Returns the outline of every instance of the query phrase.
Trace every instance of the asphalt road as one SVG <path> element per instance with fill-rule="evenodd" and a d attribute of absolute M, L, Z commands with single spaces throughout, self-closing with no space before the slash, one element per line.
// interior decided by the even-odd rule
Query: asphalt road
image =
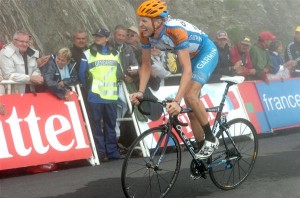
<path fill-rule="evenodd" d="M 259 143 L 259 153 L 255 167 L 248 179 L 241 186 L 234 190 L 228 191 L 223 191 L 214 186 L 209 177 L 205 180 L 201 179 L 195 181 L 190 179 L 189 167 L 191 158 L 187 153 L 183 153 L 183 160 L 180 173 L 175 185 L 167 197 L 176 198 L 187 198 L 206 197 L 215 198 L 219 197 L 226 198 L 235 198 L 239 197 L 256 198 L 279 198 L 283 197 L 288 198 L 296 198 L 300 197 L 300 128 L 296 129 L 281 131 L 273 134 L 260 136 Z M 31 175 L 22 173 L 16 174 L 5 174 L 0 181 L 0 197 L 3 198 L 47 198 L 53 197 L 62 198 L 91 198 L 102 197 L 123 198 L 124 196 L 121 187 L 120 177 L 122 160 L 118 160 L 105 163 L 95 167 L 83 165 L 53 172 L 36 174 Z"/>

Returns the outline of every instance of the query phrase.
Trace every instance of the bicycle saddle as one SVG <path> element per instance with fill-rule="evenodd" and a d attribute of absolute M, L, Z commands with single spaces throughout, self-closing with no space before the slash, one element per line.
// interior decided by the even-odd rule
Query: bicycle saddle
<path fill-rule="evenodd" d="M 245 77 L 243 76 L 223 76 L 219 79 L 222 81 L 229 82 L 237 83 L 235 84 L 242 83 L 245 79 Z"/>

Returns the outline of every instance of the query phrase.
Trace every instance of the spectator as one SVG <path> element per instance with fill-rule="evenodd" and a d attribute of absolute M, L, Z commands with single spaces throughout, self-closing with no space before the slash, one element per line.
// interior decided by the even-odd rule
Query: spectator
<path fill-rule="evenodd" d="M 250 55 L 253 65 L 253 66 L 256 70 L 256 79 L 263 80 L 268 83 L 269 82 L 266 75 L 270 71 L 269 69 L 271 65 L 271 62 L 268 53 L 268 49 L 272 41 L 276 39 L 276 37 L 272 33 L 268 31 L 265 31 L 260 33 L 258 38 L 258 42 L 253 45 L 250 49 Z"/>
<path fill-rule="evenodd" d="M 294 41 L 290 43 L 289 44 L 286 49 L 285 52 L 285 61 L 294 60 L 298 63 L 297 64 L 292 71 L 291 74 L 292 77 L 300 77 L 300 26 L 297 26 L 295 30 L 295 32 Z"/>
<path fill-rule="evenodd" d="M 13 37 L 13 41 L 11 43 L 1 50 L 0 55 L 0 66 L 4 79 L 8 80 L 12 80 L 16 82 L 24 84 L 29 83 L 33 84 L 31 85 L 18 85 L 14 86 L 14 93 L 26 93 L 35 92 L 33 85 L 39 85 L 43 84 L 44 80 L 39 69 L 38 70 L 36 59 L 38 58 L 38 54 L 33 50 L 29 47 L 30 39 L 30 34 L 23 32 L 16 32 Z"/>
<path fill-rule="evenodd" d="M 115 28 L 113 37 L 110 41 L 110 45 L 112 46 L 114 50 L 118 52 L 121 64 L 123 75 L 123 79 L 126 83 L 126 87 L 129 93 L 135 92 L 137 90 L 136 85 L 136 84 L 138 80 L 138 63 L 135 56 L 133 49 L 130 45 L 126 43 L 127 33 L 127 29 L 123 26 L 118 24 Z M 128 108 L 127 109 L 127 104 L 122 86 L 119 86 L 119 107 L 122 107 L 121 108 L 122 113 L 117 117 L 123 117 L 125 114 Z"/>
<path fill-rule="evenodd" d="M 115 28 L 113 37 L 110 41 L 110 45 L 113 45 L 114 50 L 118 51 L 120 60 L 121 61 L 121 65 L 123 69 L 123 79 L 126 85 L 127 91 L 130 93 L 134 92 L 138 89 L 136 85 L 138 82 L 138 69 L 139 65 L 137 61 L 135 56 L 134 49 L 130 44 L 126 43 L 128 32 L 127 28 L 121 25 L 117 25 Z M 121 148 L 129 146 L 136 137 L 135 131 L 133 123 L 129 122 L 118 122 L 116 126 L 116 131 L 118 138 L 118 143 Z M 130 116 L 125 113 L 131 114 L 131 112 L 127 112 L 128 108 L 127 101 L 125 97 L 124 92 L 122 85 L 120 85 L 119 88 L 118 111 L 118 118 L 122 118 L 128 116 Z M 139 120 L 144 120 L 144 117 L 139 111 L 135 110 L 135 114 Z"/>
<path fill-rule="evenodd" d="M 3 44 L 1 38 L 0 41 L 0 51 L 3 47 Z"/>
<path fill-rule="evenodd" d="M 141 45 L 139 39 L 139 29 L 134 26 L 130 26 L 127 30 L 127 40 L 126 42 L 132 46 L 134 52 L 139 65 L 141 65 L 142 60 L 141 59 Z"/>
<path fill-rule="evenodd" d="M 46 64 L 44 74 L 45 83 L 51 93 L 55 94 L 58 98 L 68 100 L 70 100 L 70 86 L 76 85 L 78 82 L 77 72 L 75 68 L 76 63 L 75 62 L 71 57 L 72 55 L 70 49 L 66 48 L 62 48 L 56 53 L 58 54 L 52 54 L 50 59 Z"/>
<path fill-rule="evenodd" d="M 269 50 L 269 54 L 271 61 L 270 72 L 271 73 L 267 74 L 268 80 L 275 80 L 282 79 L 280 80 L 286 79 L 290 77 L 290 70 L 293 69 L 296 64 L 296 61 L 292 60 L 290 60 L 285 63 L 284 62 L 282 54 L 283 52 L 283 46 L 281 41 L 277 40 L 274 40 L 270 45 Z"/>
<path fill-rule="evenodd" d="M 117 113 L 117 101 L 118 97 L 117 84 L 117 78 L 121 76 L 119 60 L 117 53 L 110 48 L 107 44 L 110 34 L 108 30 L 101 28 L 94 35 L 94 43 L 84 52 L 85 56 L 81 62 L 79 73 L 80 79 L 83 85 L 88 91 L 88 101 L 92 115 L 91 114 L 92 122 L 92 129 L 100 161 L 106 161 L 109 159 L 119 159 L 120 155 L 117 144 L 116 130 L 115 132 Z"/>
<path fill-rule="evenodd" d="M 251 40 L 249 37 L 245 36 L 243 39 L 230 49 L 231 64 L 233 65 L 233 73 L 239 75 L 245 76 L 247 80 L 251 80 L 254 79 L 254 74 L 255 76 L 256 71 L 253 67 L 252 62 L 250 56 L 249 49 L 251 45 Z"/>
<path fill-rule="evenodd" d="M 43 75 L 45 67 L 44 67 L 45 65 L 48 61 L 50 57 L 50 55 L 46 55 L 42 56 L 40 51 L 35 48 L 35 44 L 34 40 L 32 36 L 30 36 L 30 43 L 29 45 L 31 49 L 35 51 L 36 55 L 37 53 L 39 58 L 36 59 L 37 63 L 37 65 L 42 75 Z M 47 88 L 45 84 L 40 84 L 42 85 L 36 85 L 35 87 L 35 91 L 38 93 L 43 92 L 47 92 Z"/>
<path fill-rule="evenodd" d="M 228 42 L 228 36 L 227 32 L 223 31 L 218 31 L 216 35 L 216 39 L 214 42 L 217 47 L 219 56 L 218 62 L 217 66 L 212 75 L 209 81 L 211 83 L 216 82 L 220 82 L 220 79 L 224 74 L 225 76 L 232 75 L 231 69 L 230 54 L 230 48 Z"/>
<path fill-rule="evenodd" d="M 76 71 L 79 72 L 80 65 L 81 61 L 84 56 L 84 51 L 87 50 L 88 42 L 88 37 L 86 32 L 84 31 L 77 31 L 73 36 L 72 41 L 73 39 L 73 45 L 70 49 L 72 54 L 72 59 L 74 59 L 76 64 L 75 67 Z M 85 88 L 80 84 L 80 89 L 83 100 L 87 114 L 89 120 L 91 120 L 90 116 L 91 114 L 89 105 L 87 101 L 87 93 Z"/>
<path fill-rule="evenodd" d="M 130 83 L 134 82 L 135 76 L 136 78 L 138 74 L 138 70 L 137 68 L 133 69 L 129 69 L 130 66 L 138 66 L 138 62 L 137 61 L 133 50 L 131 46 L 126 43 L 127 33 L 127 29 L 123 26 L 118 24 L 115 28 L 113 37 L 110 41 L 110 45 L 112 45 L 114 50 L 118 51 L 121 64 L 124 74 L 124 79 L 126 83 Z"/>
<path fill-rule="evenodd" d="M 72 58 L 74 59 L 76 63 L 75 67 L 76 71 L 79 71 L 79 67 L 80 67 L 81 60 L 84 56 L 84 53 L 83 53 L 87 48 L 87 42 L 88 40 L 87 33 L 83 31 L 78 31 L 74 34 L 73 39 L 73 45 L 70 49 L 72 54 Z"/>
<path fill-rule="evenodd" d="M 6 113 L 5 111 L 5 107 L 3 103 L 0 102 L 0 116 L 2 113 L 2 115 Z M 5 94 L 5 90 L 3 85 L 0 84 L 0 96 L 4 94 Z M 0 70 L 0 83 L 3 79 L 1 69 Z"/>

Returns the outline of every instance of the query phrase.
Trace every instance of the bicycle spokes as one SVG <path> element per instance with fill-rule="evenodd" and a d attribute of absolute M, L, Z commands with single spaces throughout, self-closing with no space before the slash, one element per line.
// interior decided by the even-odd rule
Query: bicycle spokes
<path fill-rule="evenodd" d="M 166 135 L 161 128 L 151 129 L 145 132 L 134 141 L 124 161 L 122 169 L 122 186 L 126 197 L 164 197 L 172 187 L 178 175 L 180 169 L 181 155 L 180 145 L 174 134 Z M 135 146 L 140 144 L 140 142 L 143 142 L 147 149 L 149 155 L 145 156 L 135 155 L 134 150 Z"/>
<path fill-rule="evenodd" d="M 247 178 L 251 171 L 254 165 L 256 159 L 256 155 L 258 148 L 257 136 L 256 131 L 252 124 L 247 120 L 239 118 L 241 119 L 235 119 L 228 122 L 228 130 L 218 132 L 217 137 L 220 141 L 219 147 L 217 151 L 213 154 L 209 160 L 209 173 L 215 185 L 220 188 L 226 190 L 235 188 L 239 185 Z"/>

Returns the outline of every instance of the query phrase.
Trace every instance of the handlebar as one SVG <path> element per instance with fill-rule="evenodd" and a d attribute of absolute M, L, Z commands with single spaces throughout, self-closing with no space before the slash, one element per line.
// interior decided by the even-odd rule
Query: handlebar
<path fill-rule="evenodd" d="M 140 104 L 137 106 L 140 112 L 145 115 L 150 115 L 150 112 L 147 112 L 143 106 L 145 103 L 146 102 L 150 102 L 154 103 L 159 104 L 165 109 L 167 104 L 173 101 L 172 99 L 158 100 L 159 99 L 142 98 L 144 99 L 139 99 Z M 184 123 L 182 122 L 178 119 L 178 115 L 174 115 L 173 118 L 174 123 L 178 125 L 184 126 L 188 126 L 188 123 Z M 191 108 L 183 108 L 181 105 L 181 110 L 179 114 L 185 113 L 189 113 L 193 111 L 192 110 Z"/>

